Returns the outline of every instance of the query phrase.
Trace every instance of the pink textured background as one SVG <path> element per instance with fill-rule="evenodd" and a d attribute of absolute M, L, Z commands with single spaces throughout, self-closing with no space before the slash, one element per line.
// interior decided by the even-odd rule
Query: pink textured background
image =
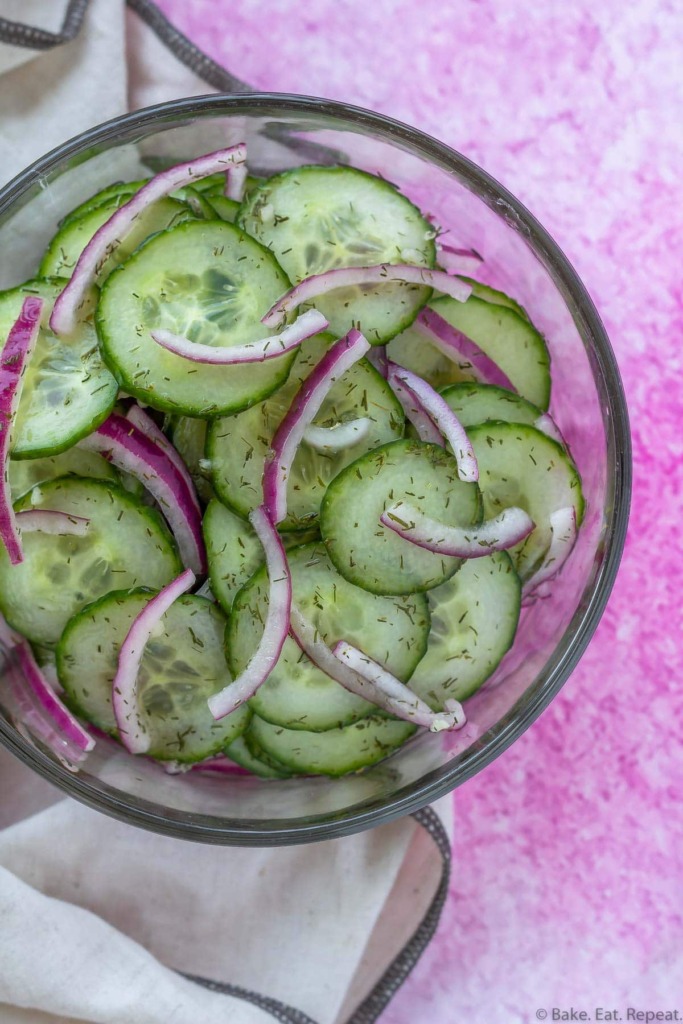
<path fill-rule="evenodd" d="M 452 890 L 436 940 L 383 1018 L 383 1024 L 507 1024 L 536 1019 L 536 1008 L 617 1009 L 683 1010 L 683 770 L 680 683 L 683 642 L 681 589 L 683 381 L 681 373 L 683 232 L 681 174 L 683 163 L 683 21 L 679 0 L 581 0 L 532 3 L 510 0 L 195 0 L 162 0 L 160 7 L 205 51 L 257 88 L 315 94 L 357 103 L 412 123 L 466 153 L 511 189 L 553 234 L 587 284 L 603 316 L 621 367 L 632 414 L 636 480 L 631 527 L 623 567 L 609 607 L 586 656 L 556 702 L 510 751 L 456 794 L 457 832 Z"/>

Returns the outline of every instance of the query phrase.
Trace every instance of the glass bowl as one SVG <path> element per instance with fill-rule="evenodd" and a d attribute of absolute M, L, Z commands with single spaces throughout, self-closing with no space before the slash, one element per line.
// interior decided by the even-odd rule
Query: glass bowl
<path fill-rule="evenodd" d="M 477 249 L 484 257 L 482 280 L 515 296 L 548 340 L 553 366 L 552 414 L 567 440 L 583 479 L 587 510 L 578 543 L 549 597 L 524 607 L 517 640 L 492 679 L 466 704 L 469 725 L 461 732 L 419 735 L 386 761 L 365 772 L 336 780 L 316 778 L 273 781 L 241 776 L 170 775 L 145 758 L 134 758 L 113 742 L 102 738 L 77 772 L 41 742 L 40 713 L 18 697 L 19 670 L 8 651 L 0 651 L 0 737 L 5 745 L 28 765 L 71 796 L 128 823 L 178 837 L 221 844 L 272 845 L 314 841 L 342 836 L 414 811 L 457 787 L 500 755 L 539 716 L 572 672 L 598 623 L 614 581 L 626 533 L 630 488 L 630 437 L 622 387 L 609 341 L 584 286 L 549 235 L 513 196 L 469 160 L 419 131 L 362 109 L 315 98 L 263 94 L 244 97 L 207 96 L 163 104 L 112 120 L 81 135 L 36 162 L 0 192 L 0 246 L 6 257 L 0 270 L 0 288 L 17 284 L 35 273 L 39 255 L 66 213 L 98 189 L 116 180 L 132 179 L 166 164 L 243 140 L 248 144 L 250 170 L 258 175 L 309 162 L 347 163 L 388 178 L 441 225 L 455 245 Z"/>

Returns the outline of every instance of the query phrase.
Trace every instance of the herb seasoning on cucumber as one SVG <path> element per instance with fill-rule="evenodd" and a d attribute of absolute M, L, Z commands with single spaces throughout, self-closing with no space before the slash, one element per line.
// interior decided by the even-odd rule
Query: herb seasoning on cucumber
<path fill-rule="evenodd" d="M 584 510 L 580 474 L 550 414 L 551 368 L 546 341 L 514 298 L 473 279 L 486 257 L 438 243 L 439 229 L 394 185 L 360 168 L 304 166 L 263 179 L 247 178 L 244 144 L 178 164 L 146 180 L 113 183 L 66 215 L 31 279 L 0 295 L 0 643 L 14 650 L 42 710 L 41 741 L 77 769 L 95 743 L 114 742 L 168 766 L 276 781 L 310 773 L 336 777 L 373 766 L 422 731 L 458 730 L 466 722 L 467 698 L 486 683 L 514 642 L 522 600 L 557 577 L 573 548 Z"/>

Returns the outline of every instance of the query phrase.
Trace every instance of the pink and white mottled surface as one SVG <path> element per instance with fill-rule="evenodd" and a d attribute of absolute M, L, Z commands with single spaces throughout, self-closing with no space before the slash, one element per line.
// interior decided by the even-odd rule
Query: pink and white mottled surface
<path fill-rule="evenodd" d="M 437 937 L 383 1018 L 384 1024 L 509 1024 L 536 1019 L 536 1009 L 595 1010 L 678 1010 L 683 1017 L 683 768 L 680 681 L 683 647 L 681 573 L 683 382 L 681 371 L 683 216 L 682 190 L 683 28 L 680 0 L 623 0 L 523 3 L 518 0 L 308 0 L 162 0 L 161 7 L 202 49 L 259 89 L 317 94 L 360 104 L 413 124 L 463 151 L 509 187 L 553 234 L 588 286 L 603 316 L 623 373 L 633 424 L 636 479 L 631 527 L 623 567 L 609 607 L 588 652 L 557 701 L 512 749 L 454 796 L 458 828 L 452 889 Z"/>

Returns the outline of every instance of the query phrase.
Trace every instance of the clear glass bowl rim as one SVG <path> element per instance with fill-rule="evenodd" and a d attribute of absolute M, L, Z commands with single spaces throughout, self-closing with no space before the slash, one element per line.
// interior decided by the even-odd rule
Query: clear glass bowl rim
<path fill-rule="evenodd" d="M 74 137 L 33 163 L 0 190 L 0 218 L 38 181 L 57 164 L 74 159 L 119 137 L 171 121 L 188 121 L 196 115 L 312 118 L 327 117 L 341 120 L 359 131 L 375 134 L 385 141 L 402 144 L 454 175 L 473 193 L 494 209 L 506 208 L 514 213 L 512 228 L 520 232 L 551 276 L 571 311 L 582 339 L 588 339 L 599 370 L 598 387 L 606 407 L 607 475 L 605 548 L 595 584 L 584 607 L 578 610 L 546 668 L 545 679 L 524 708 L 486 741 L 462 764 L 445 765 L 391 796 L 327 818 L 296 818 L 284 825 L 251 819 L 219 821 L 215 818 L 172 811 L 160 814 L 156 805 L 135 797 L 132 802 L 99 789 L 49 759 L 0 717 L 0 741 L 15 755 L 44 778 L 81 802 L 127 823 L 173 837 L 224 845 L 275 846 L 339 838 L 414 812 L 448 793 L 490 764 L 530 726 L 555 697 L 579 661 L 602 616 L 616 576 L 626 538 L 631 494 L 631 443 L 627 407 L 617 363 L 599 314 L 578 275 L 551 236 L 517 199 L 484 170 L 457 151 L 418 130 L 393 119 L 355 106 L 322 98 L 276 93 L 258 93 L 249 95 L 212 94 L 157 104 L 110 120 Z"/>

